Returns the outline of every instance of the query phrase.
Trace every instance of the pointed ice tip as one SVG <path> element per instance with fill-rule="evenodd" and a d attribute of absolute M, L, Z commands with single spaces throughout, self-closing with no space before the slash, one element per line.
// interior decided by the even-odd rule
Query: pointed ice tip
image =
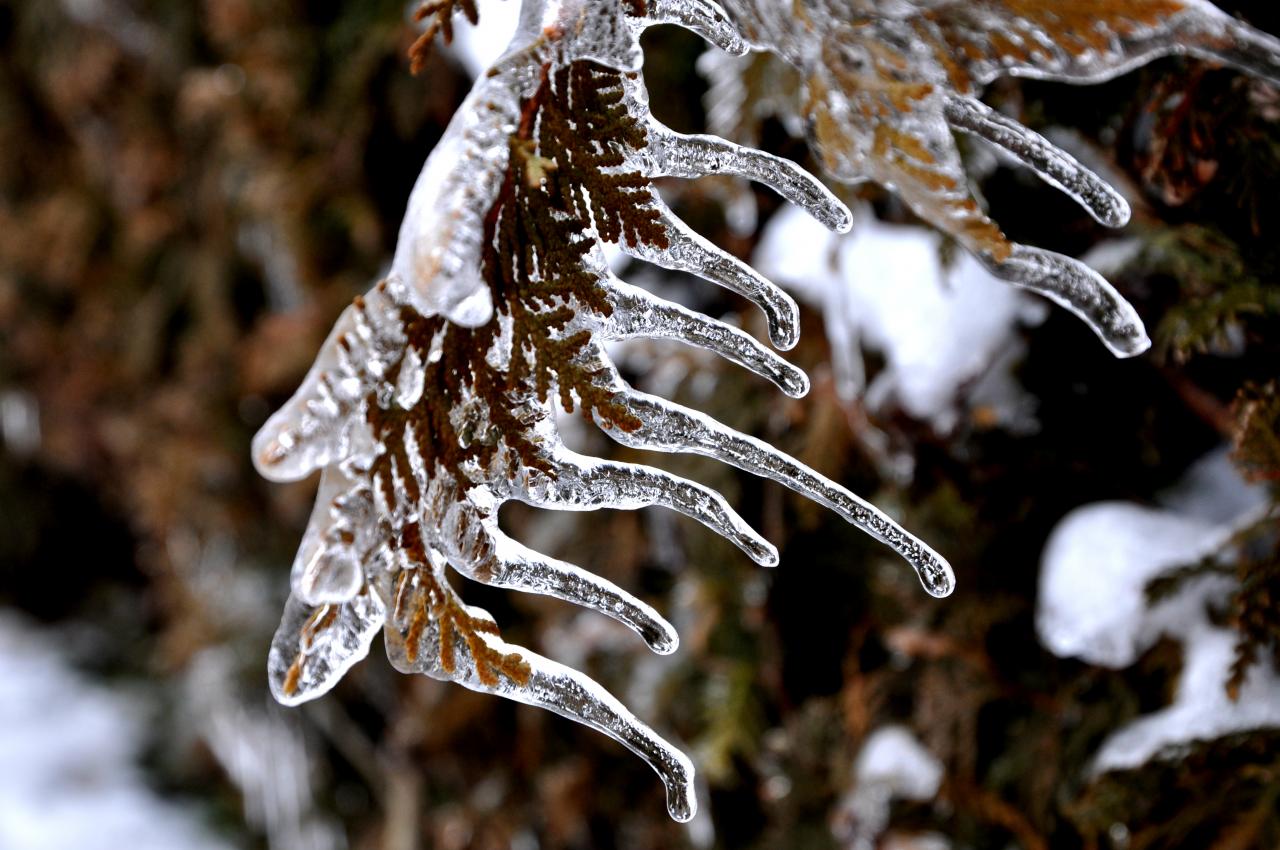
<path fill-rule="evenodd" d="M 779 563 L 779 557 L 776 547 L 767 541 L 753 536 L 743 540 L 737 541 L 742 549 L 758 564 L 765 567 L 776 567 Z"/>
<path fill-rule="evenodd" d="M 666 787 L 667 809 L 673 820 L 682 823 L 692 820 L 698 810 L 693 780 L 695 771 L 692 762 L 682 753 L 677 751 L 672 753 L 672 764 L 662 777 Z"/>
<path fill-rule="evenodd" d="M 779 385 L 786 395 L 792 398 L 801 398 L 807 395 L 811 388 L 810 380 L 807 374 L 801 369 L 794 367 L 787 370 L 781 374 Z"/>
<path fill-rule="evenodd" d="M 834 232 L 841 234 L 848 234 L 852 229 L 854 220 L 851 210 L 844 202 L 832 196 L 834 204 L 828 216 L 824 218 L 822 223 Z"/>
<path fill-rule="evenodd" d="M 1130 359 L 1146 353 L 1152 346 L 1152 342 L 1142 325 L 1138 324 L 1130 335 L 1119 336 L 1104 340 L 1109 350 L 1119 359 Z"/>
<path fill-rule="evenodd" d="M 745 55 L 751 49 L 723 8 L 713 0 L 648 0 L 647 18 L 641 25 L 669 23 L 684 27 L 696 33 L 717 47 L 733 55 Z"/>
<path fill-rule="evenodd" d="M 932 596 L 939 599 L 948 597 L 955 591 L 955 585 L 954 580 L 949 571 L 946 576 L 926 577 L 922 577 L 922 584 L 928 593 Z"/>
<path fill-rule="evenodd" d="M 955 586 L 955 580 L 953 571 L 947 562 L 939 558 L 937 563 L 918 573 L 923 586 L 930 595 L 936 598 L 946 598 L 954 592 Z"/>
<path fill-rule="evenodd" d="M 646 642 L 654 653 L 661 655 L 670 655 L 676 652 L 679 647 L 679 635 L 670 624 L 663 622 L 663 631 L 650 635 L 644 635 Z"/>
<path fill-rule="evenodd" d="M 270 688 L 273 697 L 279 705 L 290 708 L 296 707 L 310 700 L 313 695 L 297 692 L 288 695 L 273 681 Z"/>
<path fill-rule="evenodd" d="M 332 684 L 312 689 L 298 687 L 296 682 L 290 684 L 288 673 L 289 668 L 278 664 L 277 658 L 271 656 L 268 667 L 268 679 L 269 689 L 275 701 L 282 706 L 291 708 L 301 705 L 327 693 L 331 688 Z"/>
<path fill-rule="evenodd" d="M 1123 228 L 1130 222 L 1132 215 L 1132 209 L 1127 200 L 1117 194 L 1115 205 L 1103 216 L 1098 220 L 1105 226 L 1116 229 Z"/>

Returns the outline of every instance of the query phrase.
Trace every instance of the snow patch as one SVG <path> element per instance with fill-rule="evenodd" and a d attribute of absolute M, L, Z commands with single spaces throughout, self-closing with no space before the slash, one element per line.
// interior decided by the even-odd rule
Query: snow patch
<path fill-rule="evenodd" d="M 1194 465 L 1182 482 L 1165 494 L 1166 503 L 1175 507 L 1151 508 L 1119 501 L 1084 506 L 1067 515 L 1054 530 L 1043 555 L 1037 612 L 1037 630 L 1042 644 L 1055 654 L 1115 669 L 1130 666 L 1162 636 L 1181 641 L 1184 649 L 1184 665 L 1172 704 L 1123 726 L 1103 742 L 1091 765 L 1094 773 L 1137 766 L 1192 741 L 1212 739 L 1244 730 L 1280 725 L 1280 676 L 1265 663 L 1253 667 L 1234 703 L 1224 689 L 1234 655 L 1235 632 L 1210 621 L 1209 608 L 1225 605 L 1236 583 L 1232 578 L 1215 574 L 1186 581 L 1174 595 L 1148 606 L 1145 589 L 1150 580 L 1175 567 L 1193 564 L 1228 547 L 1236 530 L 1254 522 L 1264 506 L 1260 491 L 1245 484 L 1217 453 Z M 1224 506 L 1236 511 L 1228 523 L 1223 521 Z"/>
<path fill-rule="evenodd" d="M 203 828 L 196 810 L 163 799 L 147 786 L 135 760 L 144 738 L 144 712 L 136 700 L 86 681 L 54 648 L 56 642 L 10 612 L 0 611 L 0 766 L 0 847 L 27 850 L 167 850 L 225 850 L 230 847 Z"/>
<path fill-rule="evenodd" d="M 892 797 L 915 801 L 927 801 L 937 795 L 943 775 L 943 768 L 938 759 L 923 746 L 906 727 L 895 725 L 880 727 L 868 737 L 855 763 L 854 774 L 859 786 L 876 785 L 887 789 Z"/>
<path fill-rule="evenodd" d="M 1037 615 L 1037 630 L 1042 644 L 1058 657 L 1078 658 L 1094 665 L 1117 669 L 1131 665 L 1164 634 L 1177 634 L 1181 625 L 1203 605 L 1204 593 L 1184 594 L 1148 610 L 1144 588 L 1150 580 L 1173 567 L 1194 563 L 1222 541 L 1215 525 L 1187 515 L 1121 502 L 1108 502 L 1084 506 L 1067 515 L 1054 530 L 1044 551 Z M 1212 583 L 1219 594 L 1230 590 L 1230 582 L 1219 579 Z"/>
<path fill-rule="evenodd" d="M 841 800 L 833 821 L 833 830 L 843 846 L 856 850 L 872 850 L 888 827 L 891 803 L 896 799 L 924 802 L 933 799 L 939 791 L 943 776 L 943 767 L 939 760 L 922 745 L 908 728 L 898 725 L 886 725 L 872 732 L 863 745 L 853 767 L 853 789 Z"/>
<path fill-rule="evenodd" d="M 866 391 L 867 402 L 873 409 L 895 401 L 912 417 L 931 423 L 938 431 L 950 431 L 958 421 L 957 403 L 968 385 L 986 376 L 996 363 L 1007 374 L 1014 358 L 1000 357 L 1021 346 L 1017 326 L 1044 320 L 1046 305 L 996 279 L 968 254 L 960 251 L 949 269 L 942 264 L 942 237 L 928 228 L 881 223 L 865 210 L 855 214 L 854 230 L 846 237 L 832 233 L 802 210 L 786 207 L 768 222 L 754 260 L 758 269 L 819 310 L 824 317 L 841 394 L 851 399 L 864 390 L 865 373 L 860 351 L 862 344 L 885 355 L 886 368 Z M 1011 377 L 988 395 L 1001 424 L 1011 424 L 1027 406 L 1023 394 Z"/>

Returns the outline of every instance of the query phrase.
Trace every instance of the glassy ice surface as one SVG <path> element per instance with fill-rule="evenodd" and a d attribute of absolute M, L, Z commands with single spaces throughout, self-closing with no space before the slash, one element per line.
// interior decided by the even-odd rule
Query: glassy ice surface
<path fill-rule="evenodd" d="M 670 815 L 684 821 L 695 813 L 691 763 L 589 677 L 502 639 L 487 612 L 465 605 L 449 584 L 449 570 L 494 586 L 553 596 L 605 614 L 629 627 L 657 653 L 673 652 L 679 641 L 674 628 L 651 606 L 583 568 L 544 556 L 507 537 L 498 527 L 497 512 L 507 500 L 571 512 L 661 506 L 695 520 L 735 543 L 757 564 L 776 565 L 778 554 L 715 490 L 655 468 L 582 456 L 563 446 L 556 427 L 555 398 L 512 388 L 497 412 L 483 393 L 464 385 L 446 416 L 459 439 L 487 450 L 451 468 L 416 416 L 438 401 L 422 379 L 426 368 L 448 356 L 442 331 L 430 340 L 415 339 L 407 321 L 439 315 L 466 327 L 496 322 L 482 359 L 507 374 L 532 356 L 516 345 L 513 318 L 495 313 L 481 269 L 484 220 L 508 171 L 509 145 L 522 109 L 551 70 L 584 58 L 629 73 L 639 67 L 638 33 L 655 21 L 685 25 L 727 51 L 746 49 L 720 7 L 704 2 L 650 1 L 648 18 L 629 17 L 618 4 L 582 1 L 526 3 L 512 44 L 490 72 L 482 76 L 426 164 L 411 197 L 390 277 L 345 311 L 296 395 L 254 438 L 254 460 L 267 478 L 292 481 L 322 469 L 321 491 L 293 568 L 291 595 L 269 656 L 272 693 L 292 705 L 324 694 L 366 653 L 380 628 L 394 666 L 555 711 L 616 739 L 648 762 L 665 782 Z M 603 346 L 607 341 L 645 337 L 674 339 L 715 353 L 775 383 L 786 395 L 802 396 L 810 386 L 805 374 L 745 332 L 627 284 L 611 273 L 598 231 L 582 268 L 596 279 L 609 311 L 557 297 L 573 314 L 559 334 L 588 334 L 574 360 L 633 422 L 625 428 L 602 420 L 606 433 L 625 444 L 662 451 L 705 454 L 782 483 L 826 506 L 899 552 L 935 596 L 950 594 L 954 579 L 947 563 L 882 512 L 792 458 L 694 411 L 633 390 L 623 382 Z M 623 74 L 620 101 L 646 139 L 616 168 L 646 178 L 727 174 L 762 182 L 834 230 L 848 230 L 852 215 L 821 183 L 791 162 L 714 137 L 676 134 L 651 117 L 641 78 Z M 646 207 L 667 245 L 623 239 L 620 249 L 663 267 L 691 272 L 755 301 L 768 320 L 771 341 L 780 349 L 795 345 L 799 327 L 796 303 L 772 282 L 696 233 L 650 192 Z M 390 432 L 371 422 L 402 414 Z"/>
<path fill-rule="evenodd" d="M 497 526 L 498 509 L 507 501 L 571 511 L 662 506 L 701 522 L 764 566 L 777 563 L 777 553 L 718 493 L 666 471 L 577 455 L 562 444 L 556 426 L 555 396 L 510 382 L 500 410 L 476 387 L 461 385 L 446 416 L 460 446 L 434 446 L 429 406 L 440 402 L 421 377 L 428 366 L 459 352 L 442 350 L 443 330 L 429 340 L 413 338 L 413 318 L 441 316 L 462 327 L 493 326 L 479 355 L 491 367 L 517 376 L 532 354 L 518 346 L 514 319 L 495 310 L 482 269 L 486 220 L 509 173 L 511 145 L 529 102 L 556 70 L 583 59 L 621 72 L 621 105 L 642 128 L 645 142 L 614 169 L 648 178 L 728 174 L 764 183 L 832 230 L 848 231 L 853 216 L 824 186 L 793 164 L 717 137 L 676 134 L 652 118 L 641 79 L 640 31 L 655 23 L 678 23 L 732 54 L 748 47 L 724 10 L 707 0 L 650 0 L 643 18 L 628 4 L 590 0 L 528 0 L 508 49 L 478 82 L 427 161 L 410 198 L 390 276 L 345 312 L 299 391 L 254 440 L 255 461 L 266 476 L 286 481 L 324 470 L 320 496 L 293 570 L 292 594 L 271 651 L 270 678 L 276 698 L 291 704 L 321 695 L 365 655 L 379 628 L 394 666 L 555 711 L 613 737 L 645 759 L 666 783 L 671 816 L 684 821 L 693 815 L 692 765 L 590 678 L 504 640 L 487 612 L 465 605 L 450 585 L 449 569 L 488 584 L 570 600 L 623 622 L 660 654 L 676 649 L 676 631 L 653 608 L 586 570 L 542 555 L 506 537 Z M 775 50 L 800 69 L 811 92 L 813 141 L 828 171 L 841 180 L 877 179 L 977 254 L 992 273 L 1052 298 L 1080 315 L 1118 355 L 1135 354 L 1149 345 L 1137 315 L 1103 279 L 1074 259 L 1008 242 L 969 197 L 952 130 L 969 132 L 1009 152 L 1110 226 L 1124 224 L 1129 207 L 1113 189 L 1047 140 L 972 99 L 979 88 L 1002 72 L 1087 82 L 1117 74 L 1159 53 L 1191 51 L 1268 74 L 1280 66 L 1272 43 L 1199 3 L 1149 0 L 1138 7 L 1174 4 L 1179 13 L 1146 23 L 1097 22 L 1109 34 L 1089 51 L 1053 41 L 1055 15 L 1025 3 L 1021 19 L 1000 3 L 897 3 L 892 14 L 876 15 L 860 3 L 816 3 L 801 17 L 776 4 L 742 0 L 730 7 L 752 43 Z M 808 388 L 806 376 L 743 332 L 627 285 L 608 271 L 598 230 L 582 267 L 597 278 L 611 311 L 557 294 L 571 319 L 545 333 L 586 335 L 571 361 L 614 400 L 608 416 L 594 408 L 597 421 L 614 440 L 641 449 L 706 455 L 783 484 L 829 508 L 898 552 L 934 596 L 950 594 L 954 581 L 947 562 L 882 512 L 794 459 L 691 409 L 634 390 L 622 380 L 602 345 L 610 339 L 671 338 L 715 352 L 799 396 Z M 662 239 L 622 239 L 622 251 L 669 269 L 691 272 L 749 298 L 764 313 L 775 347 L 794 346 L 799 330 L 796 303 L 767 278 L 698 235 L 651 193 L 643 208 Z M 831 26 L 852 17 L 864 22 L 857 28 Z"/>
<path fill-rule="evenodd" d="M 1103 225 L 1120 228 L 1129 220 L 1129 205 L 1113 187 L 1044 137 L 977 100 L 983 87 L 1004 74 L 1075 83 L 1105 82 L 1165 54 L 1183 54 L 1225 64 L 1280 83 L 1280 42 L 1235 20 L 1203 0 L 1123 0 L 1105 5 L 1001 0 L 875 3 L 864 0 L 806 0 L 799 5 L 771 0 L 726 0 L 726 5 L 752 43 L 792 63 L 803 79 L 803 94 L 793 94 L 792 123 L 804 125 L 828 175 L 845 182 L 875 181 L 895 191 L 917 214 L 980 257 L 995 276 L 1048 297 L 1084 320 L 1116 357 L 1136 356 L 1151 345 L 1137 312 L 1104 279 L 1075 259 L 1009 241 L 971 195 L 953 132 L 971 134 L 1000 149 L 1071 197 Z M 717 96 L 730 103 L 746 104 L 739 84 L 732 83 L 733 62 L 708 62 L 703 64 Z M 712 123 L 724 127 L 745 123 L 722 103 L 708 106 Z"/>

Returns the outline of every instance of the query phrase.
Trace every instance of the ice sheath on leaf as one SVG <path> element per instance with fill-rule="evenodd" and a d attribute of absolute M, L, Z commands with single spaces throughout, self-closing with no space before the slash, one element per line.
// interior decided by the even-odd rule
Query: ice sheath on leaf
<path fill-rule="evenodd" d="M 1228 65 L 1280 84 L 1280 41 L 1234 20 L 1205 0 L 800 0 L 723 0 L 753 47 L 774 53 L 799 71 L 803 87 L 799 114 L 826 173 L 843 182 L 875 181 L 895 192 L 922 218 L 974 253 L 998 277 L 1046 296 L 1081 317 L 1115 355 L 1126 358 L 1146 351 L 1151 344 L 1137 313 L 1104 278 L 1075 258 L 1011 242 L 981 209 L 969 188 L 953 132 L 975 135 L 1000 149 L 1070 196 L 1103 225 L 1119 228 L 1129 221 L 1130 206 L 1109 184 L 1045 138 L 980 102 L 981 89 L 1003 74 L 1080 84 L 1106 81 L 1163 55 L 1182 54 Z M 742 80 L 744 64 L 730 60 L 707 65 L 718 98 Z M 713 129 L 740 121 L 711 107 Z"/>
<path fill-rule="evenodd" d="M 654 22 L 680 23 L 729 51 L 746 50 L 721 9 L 707 0 L 651 0 L 647 6 L 603 0 L 526 0 L 516 40 L 489 74 L 482 76 L 425 165 L 412 195 L 390 276 L 346 309 L 297 393 L 259 432 L 253 446 L 256 467 L 272 480 L 295 480 L 321 470 L 320 494 L 293 569 L 291 594 L 269 655 L 270 688 L 281 703 L 296 704 L 322 695 L 367 652 L 379 628 L 394 666 L 555 711 L 615 738 L 646 760 L 665 782 L 671 817 L 686 821 L 695 810 L 690 761 L 588 677 L 503 640 L 488 613 L 465 604 L 451 586 L 445 567 L 482 583 L 552 596 L 599 611 L 631 628 L 657 653 L 674 652 L 678 638 L 672 626 L 648 604 L 593 573 L 532 551 L 499 530 L 498 509 L 511 500 L 562 511 L 665 506 L 700 521 L 764 565 L 777 564 L 777 553 L 715 491 L 655 468 L 586 457 L 566 449 L 557 432 L 554 407 L 576 408 L 624 446 L 707 455 L 775 480 L 819 502 L 897 550 L 935 597 L 952 592 L 953 572 L 943 559 L 872 506 L 776 449 L 699 413 L 632 389 L 620 378 L 603 345 L 613 339 L 668 337 L 712 351 L 801 396 L 809 389 L 806 376 L 745 332 L 624 283 L 609 272 L 600 246 L 607 241 L 644 260 L 698 275 L 750 298 L 765 313 L 773 343 L 787 349 L 797 341 L 797 307 L 779 288 L 690 229 L 661 202 L 650 181 L 657 177 L 725 173 L 762 181 L 836 230 L 849 229 L 851 213 L 816 180 L 790 162 L 713 137 L 678 135 L 651 118 L 639 70 L 638 33 Z"/>

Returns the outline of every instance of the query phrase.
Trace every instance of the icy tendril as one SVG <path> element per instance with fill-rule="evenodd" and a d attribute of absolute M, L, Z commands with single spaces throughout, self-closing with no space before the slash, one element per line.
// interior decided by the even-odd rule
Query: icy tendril
<path fill-rule="evenodd" d="M 606 614 L 634 631 L 658 654 L 676 651 L 675 629 L 648 604 L 591 572 L 531 550 L 498 529 L 498 510 L 509 500 L 571 512 L 663 506 L 697 520 L 767 567 L 778 563 L 778 553 L 712 489 L 653 467 L 587 457 L 567 449 L 557 431 L 554 407 L 577 408 L 619 443 L 662 451 L 701 453 L 786 484 L 888 544 L 912 565 L 931 594 L 946 596 L 954 581 L 947 563 L 880 512 L 792 458 L 698 413 L 629 388 L 602 347 L 607 340 L 669 338 L 714 352 L 800 397 L 809 389 L 806 375 L 739 328 L 652 295 L 615 277 L 604 262 L 603 242 L 665 268 L 688 271 L 743 295 L 761 307 L 776 347 L 794 346 L 800 329 L 795 302 L 774 284 L 688 227 L 659 198 L 650 181 L 662 176 L 736 175 L 764 183 L 835 230 L 849 230 L 852 214 L 823 184 L 791 162 L 711 136 L 677 134 L 653 119 L 640 75 L 639 33 L 654 22 L 677 22 L 729 52 L 747 47 L 723 10 L 707 0 L 650 0 L 647 6 L 598 0 L 526 0 L 515 40 L 493 69 L 480 78 L 423 168 L 410 200 L 390 276 L 345 310 L 297 393 L 254 437 L 254 464 L 271 480 L 296 480 L 320 469 L 321 490 L 292 571 L 292 592 L 269 655 L 269 682 L 278 701 L 294 705 L 325 693 L 366 654 L 379 628 L 394 666 L 549 709 L 613 737 L 645 759 L 665 782 L 671 817 L 686 821 L 695 812 L 691 762 L 588 677 L 504 640 L 488 613 L 464 604 L 449 582 L 447 569 L 493 586 L 552 596 Z"/>
<path fill-rule="evenodd" d="M 725 0 L 725 5 L 755 48 L 775 54 L 798 70 L 803 86 L 799 116 L 829 176 L 847 183 L 873 180 L 896 192 L 917 214 L 981 258 L 995 276 L 1048 297 L 1083 319 L 1115 356 L 1130 357 L 1146 351 L 1151 343 L 1135 310 L 1100 276 L 1071 258 L 1011 242 L 979 207 L 969 188 L 952 132 L 971 134 L 1002 150 L 1075 200 L 1104 226 L 1123 227 L 1131 215 L 1128 203 L 1105 181 L 1037 133 L 980 103 L 981 89 L 999 77 L 1009 75 L 1080 84 L 1104 82 L 1165 55 L 1185 55 L 1228 65 L 1280 85 L 1280 41 L 1233 19 L 1205 0 L 902 0 L 892 3 L 873 0 Z M 744 100 L 734 76 L 741 64 L 709 61 L 705 66 L 718 100 Z M 739 122 L 736 112 L 714 104 L 708 111 L 714 130 Z"/>
<path fill-rule="evenodd" d="M 716 353 L 799 397 L 809 389 L 806 376 L 746 332 L 633 287 L 612 274 L 603 260 L 603 242 L 664 268 L 690 272 L 751 299 L 763 312 L 775 347 L 791 348 L 800 330 L 795 302 L 770 281 L 681 222 L 652 189 L 653 178 L 727 174 L 762 182 L 836 231 L 849 230 L 852 214 L 819 181 L 792 163 L 715 136 L 676 134 L 649 115 L 638 35 L 653 23 L 678 23 L 730 53 L 744 53 L 750 43 L 776 52 L 800 71 L 806 90 L 805 123 L 826 170 L 839 180 L 882 182 L 1007 280 L 1046 295 L 1083 318 L 1118 356 L 1135 355 L 1150 345 L 1138 315 L 1103 278 L 1075 259 L 1008 241 L 971 196 L 952 132 L 972 134 L 1008 152 L 1109 226 L 1124 225 L 1130 207 L 1114 189 L 1047 140 L 977 100 L 981 88 L 1002 73 L 1092 83 L 1170 52 L 1207 57 L 1280 81 L 1280 44 L 1197 0 L 1117 0 L 1106 11 L 1084 0 L 894 3 L 888 15 L 866 0 L 726 0 L 745 39 L 724 9 L 709 0 L 525 0 L 517 33 L 503 57 L 475 86 L 426 163 L 412 192 L 390 276 L 344 311 L 299 390 L 254 438 L 254 464 L 271 480 L 296 480 L 321 470 L 320 492 L 291 573 L 292 591 L 269 654 L 269 680 L 276 699 L 292 705 L 323 695 L 365 654 L 380 629 L 393 666 L 554 711 L 614 738 L 646 760 L 664 781 L 671 817 L 687 821 L 695 811 L 691 762 L 589 677 L 504 640 L 488 612 L 466 605 L 449 583 L 448 569 L 481 583 L 554 597 L 606 614 L 634 631 L 658 654 L 676 651 L 677 632 L 653 607 L 597 575 L 529 549 L 500 531 L 497 514 L 506 501 L 571 512 L 663 506 L 696 519 L 768 567 L 779 555 L 715 490 L 655 468 L 588 457 L 567 449 L 556 430 L 555 407 L 576 408 L 623 446 L 704 455 L 783 484 L 829 509 L 898 552 L 934 597 L 951 593 L 955 577 L 944 559 L 873 506 L 789 456 L 699 412 L 633 389 L 623 381 L 603 346 L 607 340 L 669 338 Z"/>

